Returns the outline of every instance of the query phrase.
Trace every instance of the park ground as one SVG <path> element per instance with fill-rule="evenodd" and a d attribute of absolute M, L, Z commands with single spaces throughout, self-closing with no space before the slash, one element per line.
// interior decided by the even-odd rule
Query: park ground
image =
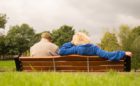
<path fill-rule="evenodd" d="M 15 70 L 15 66 L 14 61 L 0 61 L 0 70 L 1 68 L 0 77 L 0 86 L 140 86 L 140 73 L 138 72 L 126 72 L 128 73 L 121 72 L 117 72 L 113 71 L 97 73 L 98 72 L 86 73 L 79 72 L 77 73 L 68 73 L 60 72 L 62 73 L 56 72 L 16 72 Z"/>

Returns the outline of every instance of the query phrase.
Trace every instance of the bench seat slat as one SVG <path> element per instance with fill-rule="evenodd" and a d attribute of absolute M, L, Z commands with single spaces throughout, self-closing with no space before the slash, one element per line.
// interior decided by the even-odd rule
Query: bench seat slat
<path fill-rule="evenodd" d="M 37 61 L 45 61 L 43 60 L 48 61 L 53 61 L 51 60 L 60 61 L 86 61 L 88 57 L 89 59 L 89 61 L 104 61 L 105 59 L 98 56 L 82 56 L 84 57 L 80 56 L 82 57 L 75 56 L 71 56 L 73 57 L 69 56 L 68 57 L 66 56 L 61 56 L 63 57 L 56 56 L 58 57 L 54 56 L 54 58 L 48 57 L 20 57 L 20 60 L 23 61 L 34 61 L 32 60 Z"/>
<path fill-rule="evenodd" d="M 106 70 L 106 71 L 110 69 L 114 70 L 112 69 L 119 70 L 123 70 L 123 66 L 119 65 L 121 66 L 93 66 L 88 68 L 93 71 L 98 70 Z M 26 70 L 31 70 L 36 71 L 37 70 L 44 71 L 42 70 L 54 71 L 54 68 L 52 67 L 40 66 L 40 67 L 38 66 L 34 67 L 28 66 L 24 66 L 23 69 Z M 62 70 L 83 70 L 87 71 L 87 67 L 85 66 L 80 66 L 82 67 L 79 66 L 75 67 L 77 66 L 73 67 L 66 67 L 68 66 L 64 67 L 63 66 L 61 67 L 56 67 L 56 71 L 59 70 L 57 71 Z"/>
<path fill-rule="evenodd" d="M 55 64 L 57 66 L 63 66 L 67 65 L 78 66 L 87 66 L 87 61 L 56 61 Z M 29 65 L 36 66 L 53 66 L 53 62 L 51 61 L 24 61 L 21 63 L 25 66 L 31 66 Z M 109 61 L 89 61 L 89 65 L 91 66 L 100 65 L 117 65 L 122 64 L 123 66 L 124 62 L 124 61 L 115 62 Z"/>

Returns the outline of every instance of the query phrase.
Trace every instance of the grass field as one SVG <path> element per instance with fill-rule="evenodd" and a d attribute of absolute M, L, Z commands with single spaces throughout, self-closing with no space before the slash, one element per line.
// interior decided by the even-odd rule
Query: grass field
<path fill-rule="evenodd" d="M 0 61 L 0 70 L 5 71 L 7 72 L 0 72 L 0 86 L 140 86 L 140 74 L 139 72 L 135 73 L 134 72 L 124 73 L 116 72 L 112 71 L 108 72 L 100 73 L 95 72 L 91 73 L 68 73 L 60 72 L 62 73 L 56 72 L 16 72 L 15 69 L 15 65 L 14 61 Z"/>
<path fill-rule="evenodd" d="M 2 72 L 4 73 L 0 73 L 0 86 L 140 86 L 140 74 L 132 73 L 119 73 L 115 72 L 101 73 L 58 73 L 50 72 L 52 73 L 44 72 L 25 72 Z"/>
<path fill-rule="evenodd" d="M 6 61 L 0 61 L 0 72 L 7 71 L 15 71 L 15 64 L 13 60 L 8 60 Z"/>

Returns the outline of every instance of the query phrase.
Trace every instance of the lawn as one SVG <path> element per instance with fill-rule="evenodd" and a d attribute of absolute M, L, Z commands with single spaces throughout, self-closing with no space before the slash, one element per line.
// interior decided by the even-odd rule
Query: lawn
<path fill-rule="evenodd" d="M 15 71 L 15 65 L 14 60 L 7 60 L 5 61 L 0 61 L 0 72 L 7 71 Z"/>
<path fill-rule="evenodd" d="M 138 73 L 119 73 L 115 72 L 99 73 L 66 73 L 44 72 L 2 72 L 4 73 L 0 73 L 0 85 L 3 86 L 140 86 L 140 74 Z"/>
<path fill-rule="evenodd" d="M 0 61 L 0 69 L 3 71 L 7 71 L 5 72 L 0 72 L 0 86 L 140 86 L 140 73 L 136 72 L 138 73 L 131 72 L 127 73 L 113 72 L 115 71 L 104 72 L 96 73 L 98 72 L 86 73 L 76 73 L 52 72 L 16 72 L 15 69 L 15 65 L 14 61 Z"/>

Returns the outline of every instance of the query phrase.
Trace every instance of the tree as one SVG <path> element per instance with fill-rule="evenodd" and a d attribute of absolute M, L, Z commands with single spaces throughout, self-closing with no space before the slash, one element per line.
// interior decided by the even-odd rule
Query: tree
<path fill-rule="evenodd" d="M 8 46 L 6 44 L 6 40 L 5 36 L 0 36 L 0 54 L 1 58 L 0 59 L 4 59 L 6 54 L 8 53 Z"/>
<path fill-rule="evenodd" d="M 120 29 L 119 35 L 122 47 L 123 50 L 127 51 L 131 51 L 133 53 L 132 64 L 132 68 L 136 69 L 134 70 L 136 71 L 139 67 L 140 69 L 140 57 L 139 52 L 140 54 L 139 50 L 140 52 L 139 46 L 140 48 L 140 26 L 136 27 L 133 29 L 131 29 L 127 26 L 121 26 Z"/>
<path fill-rule="evenodd" d="M 0 14 L 0 28 L 5 28 L 5 24 L 7 23 L 7 19 L 6 14 Z"/>
<path fill-rule="evenodd" d="M 131 34 L 131 29 L 126 25 L 122 25 L 121 24 L 120 29 L 118 36 L 119 35 L 120 42 L 123 50 L 127 51 L 131 50 L 130 47 L 133 41 L 133 36 L 129 35 Z"/>
<path fill-rule="evenodd" d="M 8 44 L 10 48 L 9 53 L 12 54 L 18 54 L 19 56 L 23 54 L 22 53 L 29 49 L 33 44 L 34 43 L 30 41 L 32 41 L 35 34 L 35 33 L 32 27 L 31 27 L 27 24 L 22 24 L 21 26 L 17 25 L 12 27 L 11 28 L 8 33 L 7 36 L 8 41 L 7 44 Z"/>
<path fill-rule="evenodd" d="M 117 39 L 116 35 L 112 33 L 108 32 L 106 32 L 104 36 L 101 40 L 101 44 L 100 45 L 102 49 L 109 51 L 119 50 L 120 48 L 120 46 Z"/>
<path fill-rule="evenodd" d="M 78 31 L 84 33 L 89 36 L 89 32 L 84 29 L 82 29 L 80 30 Z"/>
<path fill-rule="evenodd" d="M 31 41 L 32 43 L 33 44 L 34 44 L 40 41 L 41 37 L 41 33 L 36 33 L 38 34 L 35 34 L 33 38 L 35 38 Z"/>
<path fill-rule="evenodd" d="M 0 56 L 2 56 L 1 59 L 4 59 L 5 55 L 8 51 L 8 49 L 6 45 L 6 39 L 3 32 L 0 32 Z M 0 28 L 5 29 L 5 24 L 7 23 L 7 19 L 6 14 L 1 14 L 0 12 Z"/>
<path fill-rule="evenodd" d="M 133 52 L 132 64 L 132 68 L 133 67 L 135 71 L 140 68 L 140 26 L 136 27 L 132 30 L 132 31 L 130 35 L 132 37 L 130 38 L 134 40 L 133 41 L 131 40 L 129 41 L 132 41 L 131 48 L 130 46 L 132 52 Z"/>
<path fill-rule="evenodd" d="M 140 36 L 138 36 L 133 43 L 131 47 L 133 54 L 132 63 L 132 67 L 133 67 L 135 71 L 140 68 Z"/>
<path fill-rule="evenodd" d="M 60 46 L 65 43 L 71 41 L 73 36 L 75 32 L 74 28 L 73 30 L 71 26 L 64 25 L 59 28 L 60 29 L 54 30 L 52 32 L 52 41 L 59 46 Z"/>

